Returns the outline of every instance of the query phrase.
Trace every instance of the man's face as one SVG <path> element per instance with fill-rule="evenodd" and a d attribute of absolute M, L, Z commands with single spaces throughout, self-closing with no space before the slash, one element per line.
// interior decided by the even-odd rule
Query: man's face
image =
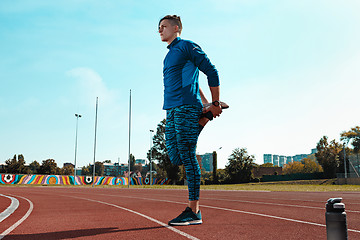
<path fill-rule="evenodd" d="M 158 31 L 163 42 L 167 42 L 170 44 L 175 38 L 179 36 L 178 29 L 178 25 L 172 26 L 169 20 L 165 19 L 164 20 L 160 22 L 159 29 Z"/>

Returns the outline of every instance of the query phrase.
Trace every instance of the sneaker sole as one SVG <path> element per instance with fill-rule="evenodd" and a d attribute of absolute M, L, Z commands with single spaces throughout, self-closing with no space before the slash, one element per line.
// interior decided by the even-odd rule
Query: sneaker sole
<path fill-rule="evenodd" d="M 193 221 L 184 222 L 174 223 L 169 223 L 169 225 L 177 226 L 181 226 L 196 225 L 204 223 L 201 221 L 203 220 L 195 220 Z"/>
<path fill-rule="evenodd" d="M 222 109 L 226 109 L 230 107 L 229 106 L 228 104 L 224 102 L 220 102 L 220 104 L 222 108 Z M 204 108 L 208 108 L 213 104 L 211 103 L 206 103 L 204 104 L 203 105 Z"/>

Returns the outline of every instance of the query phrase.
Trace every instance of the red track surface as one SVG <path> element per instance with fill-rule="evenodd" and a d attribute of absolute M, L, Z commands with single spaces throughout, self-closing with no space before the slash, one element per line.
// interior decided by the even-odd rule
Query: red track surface
<path fill-rule="evenodd" d="M 10 205 L 11 201 L 10 199 L 0 195 L 0 213 L 2 212 Z M 1 194 L 1 190 L 0 192 Z"/>
<path fill-rule="evenodd" d="M 166 225 L 169 220 L 177 216 L 185 207 L 187 200 L 187 192 L 183 190 L 127 189 L 103 188 L 72 188 L 50 187 L 0 187 L 0 194 L 17 198 L 20 203 L 19 208 L 9 217 L 0 223 L 0 235 L 20 219 L 29 211 L 30 204 L 26 199 L 30 200 L 34 207 L 30 215 L 18 226 L 2 239 L 6 240 L 15 239 L 118 239 L 122 238 L 139 239 L 284 239 L 326 239 L 325 216 L 325 203 L 328 198 L 341 196 L 346 206 L 349 239 L 360 239 L 360 192 L 261 192 L 239 191 L 201 191 L 201 207 L 204 223 L 200 225 L 171 228 Z M 11 201 L 4 197 L 0 196 L 0 213 L 8 207 Z"/>

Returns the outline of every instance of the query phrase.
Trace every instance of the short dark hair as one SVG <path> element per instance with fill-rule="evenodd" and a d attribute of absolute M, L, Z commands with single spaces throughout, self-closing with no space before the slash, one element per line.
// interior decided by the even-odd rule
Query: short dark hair
<path fill-rule="evenodd" d="M 165 20 L 169 20 L 172 26 L 177 25 L 179 28 L 179 33 L 181 33 L 182 29 L 182 25 L 180 16 L 174 15 L 166 15 L 165 17 L 161 18 L 159 22 L 159 27 L 161 22 L 161 21 Z"/>

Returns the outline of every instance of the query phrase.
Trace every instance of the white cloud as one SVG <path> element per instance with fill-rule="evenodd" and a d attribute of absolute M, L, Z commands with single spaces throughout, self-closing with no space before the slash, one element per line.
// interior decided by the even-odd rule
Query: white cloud
<path fill-rule="evenodd" d="M 90 68 L 82 67 L 78 67 L 80 68 L 75 68 L 67 72 L 68 76 L 75 78 L 76 82 L 76 91 L 80 99 L 81 103 L 85 105 L 89 105 L 93 106 L 96 98 L 99 97 L 103 106 L 111 105 L 115 101 L 117 94 L 116 92 L 108 88 L 100 75 L 94 70 Z"/>

